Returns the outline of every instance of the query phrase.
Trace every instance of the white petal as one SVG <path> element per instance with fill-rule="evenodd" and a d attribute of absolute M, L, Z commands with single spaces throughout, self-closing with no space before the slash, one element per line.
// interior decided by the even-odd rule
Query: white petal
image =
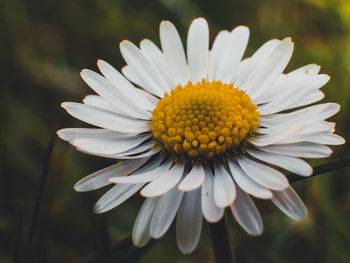
<path fill-rule="evenodd" d="M 123 155 L 130 155 L 139 154 L 143 152 L 145 152 L 153 148 L 151 147 L 154 145 L 152 141 L 148 141 L 150 142 L 144 142 L 139 145 L 135 146 L 137 147 L 132 148 L 129 150 L 124 151 L 118 154 Z"/>
<path fill-rule="evenodd" d="M 260 150 L 254 149 L 247 149 L 247 152 L 252 156 L 258 159 L 271 164 L 278 166 L 287 170 L 293 173 L 303 176 L 310 176 L 313 172 L 313 170 L 311 166 L 307 163 L 301 159 L 294 157 L 279 155 L 268 153 Z"/>
<path fill-rule="evenodd" d="M 323 135 L 315 137 L 315 138 L 307 140 L 310 142 L 321 144 L 332 145 L 340 145 L 345 143 L 345 139 L 340 136 L 333 134 L 323 134 Z"/>
<path fill-rule="evenodd" d="M 108 158 L 113 159 L 125 160 L 132 159 L 136 159 L 148 157 L 152 156 L 159 152 L 159 149 L 157 150 L 150 149 L 149 145 L 145 150 L 143 146 L 136 146 L 136 147 L 130 150 L 120 153 L 113 154 L 93 153 L 84 150 L 80 148 L 75 149 L 83 153 L 96 156 Z M 140 152 L 135 149 L 138 149 L 141 148 L 141 152 Z"/>
<path fill-rule="evenodd" d="M 322 122 L 318 122 L 309 124 L 299 131 L 287 137 L 281 139 L 277 141 L 275 141 L 275 144 L 284 144 L 295 143 L 304 141 L 308 141 L 310 140 L 318 137 L 324 135 L 334 132 L 335 124 L 336 123 L 332 123 L 323 121 Z"/>
<path fill-rule="evenodd" d="M 98 95 L 88 95 L 83 99 L 83 103 L 89 105 L 102 109 L 109 111 L 115 112 L 119 114 L 128 116 L 127 114 L 119 110 L 114 106 L 107 101 L 102 97 Z"/>
<path fill-rule="evenodd" d="M 294 108 L 295 108 L 311 104 L 318 101 L 322 100 L 325 96 L 325 95 L 322 91 L 318 90 L 314 92 L 301 99 L 297 102 L 294 104 Z"/>
<path fill-rule="evenodd" d="M 326 119 L 332 116 L 337 113 L 340 109 L 340 105 L 335 103 L 325 103 L 323 104 L 319 104 L 288 113 L 284 114 L 273 114 L 261 117 L 259 122 L 262 125 L 269 128 L 271 133 L 283 129 L 283 127 L 288 127 L 293 126 L 293 123 L 297 123 L 298 125 L 305 124 L 309 124 L 314 122 L 318 122 Z"/>
<path fill-rule="evenodd" d="M 124 40 L 120 44 L 120 50 L 122 55 L 124 59 L 137 75 L 144 85 L 143 88 L 152 93 L 160 97 L 162 97 L 164 93 L 162 87 L 162 83 L 160 82 L 161 78 L 151 63 L 144 55 L 134 44 L 129 41 Z"/>
<path fill-rule="evenodd" d="M 89 175 L 78 181 L 74 186 L 74 190 L 81 192 L 95 190 L 110 184 L 109 179 L 113 177 L 120 176 L 125 176 L 132 173 L 143 165 L 148 161 L 149 157 L 141 159 L 131 160 L 122 161 L 116 164 L 103 169 Z"/>
<path fill-rule="evenodd" d="M 228 163 L 233 177 L 238 186 L 244 191 L 253 196 L 264 199 L 270 199 L 272 196 L 272 192 L 268 189 L 258 184 L 249 177 L 241 168 L 235 161 L 228 160 Z"/>
<path fill-rule="evenodd" d="M 179 84 L 184 85 L 189 81 L 189 76 L 187 64 L 184 49 L 179 35 L 175 27 L 171 22 L 167 21 L 163 21 L 160 25 L 160 39 L 162 48 L 167 65 L 172 77 L 173 77 L 173 81 Z"/>
<path fill-rule="evenodd" d="M 132 234 L 132 238 L 133 242 L 136 246 L 141 247 L 145 246 L 151 239 L 150 232 L 149 234 L 150 229 L 150 225 L 154 210 L 157 204 L 158 200 L 158 198 L 147 198 L 144 202 L 139 212 L 134 225 Z"/>
<path fill-rule="evenodd" d="M 231 177 L 225 169 L 220 165 L 215 165 L 215 170 L 214 183 L 213 188 L 214 200 L 217 206 L 223 208 L 230 205 L 235 199 L 236 195 L 236 188 L 233 181 Z"/>
<path fill-rule="evenodd" d="M 158 98 L 153 95 L 152 95 L 146 91 L 145 91 L 141 89 L 139 91 L 141 95 L 142 95 L 154 105 L 154 106 L 157 105 L 157 104 L 159 100 L 159 98 Z"/>
<path fill-rule="evenodd" d="M 128 138 L 109 139 L 103 138 L 82 138 L 76 139 L 71 142 L 74 146 L 94 154 L 94 153 L 99 154 L 99 153 L 106 154 L 112 154 L 121 153 L 125 151 L 129 150 L 140 144 L 151 136 L 150 134 L 143 134 L 136 137 Z"/>
<path fill-rule="evenodd" d="M 282 74 L 278 80 L 272 85 L 266 89 L 264 93 L 262 93 L 254 99 L 254 104 L 259 104 L 269 102 L 277 99 L 283 96 L 287 97 L 299 90 L 304 89 L 306 83 L 307 83 L 311 80 L 319 78 L 316 75 L 320 68 L 319 66 L 312 64 L 300 68 L 293 71 L 287 74 Z"/>
<path fill-rule="evenodd" d="M 300 198 L 291 187 L 288 188 L 282 191 L 274 191 L 273 193 L 274 195 L 271 200 L 272 200 L 275 205 L 284 213 L 291 218 L 297 221 L 300 221 L 304 219 L 307 215 L 307 211 L 301 199 Z"/>
<path fill-rule="evenodd" d="M 328 122 L 324 121 L 320 121 L 318 122 L 314 122 L 306 124 L 302 126 L 303 128 L 296 132 L 290 135 L 275 141 L 274 144 L 281 144 L 292 143 L 309 139 L 315 137 L 319 136 L 326 133 L 333 133 L 335 130 L 335 123 Z M 281 132 L 282 132 L 283 128 L 281 127 L 280 131 L 269 133 L 273 130 L 273 126 L 272 129 L 258 129 L 257 132 L 264 134 L 268 134 L 268 136 L 272 137 Z M 287 127 L 287 129 L 292 128 L 294 127 Z"/>
<path fill-rule="evenodd" d="M 269 145 L 274 144 L 297 133 L 303 129 L 305 127 L 303 126 L 298 126 L 290 129 L 288 129 L 278 132 L 280 133 L 275 133 L 263 135 L 259 135 L 252 138 L 251 143 L 255 145 L 260 147 Z"/>
<path fill-rule="evenodd" d="M 314 102 L 319 100 L 325 96 L 319 89 L 323 87 L 330 80 L 330 76 L 325 74 L 319 74 L 311 81 L 302 83 L 296 86 L 295 91 L 290 91 L 289 93 L 281 94 L 281 97 L 277 98 L 271 104 L 267 106 L 270 107 L 270 112 L 272 113 L 276 112 L 295 108 L 310 103 L 310 101 Z M 283 105 L 279 105 L 278 108 L 278 103 L 283 101 Z"/>
<path fill-rule="evenodd" d="M 202 18 L 196 18 L 192 23 L 189 29 L 187 41 L 187 50 L 188 62 L 191 78 L 191 80 L 194 84 L 200 81 L 206 77 L 206 73 L 208 61 L 209 47 L 209 31 L 208 24 L 206 20 Z"/>
<path fill-rule="evenodd" d="M 177 212 L 182 199 L 183 193 L 176 188 L 178 187 L 174 187 L 174 188 L 166 193 L 160 197 L 154 212 L 153 215 L 150 228 L 150 235 L 154 238 L 159 238 L 164 235 L 170 226 L 174 219 Z"/>
<path fill-rule="evenodd" d="M 274 98 L 271 102 L 261 107 L 260 112 L 263 114 L 270 114 L 278 112 L 289 109 L 295 108 L 298 103 L 303 99 L 304 99 L 316 91 L 323 86 L 329 81 L 330 77 L 324 74 L 319 74 L 321 75 L 312 76 L 306 81 L 296 84 L 294 91 L 292 88 L 289 92 L 280 92 L 278 97 Z"/>
<path fill-rule="evenodd" d="M 125 201 L 137 192 L 144 184 L 119 184 L 114 186 L 109 190 L 98 200 L 94 206 L 94 212 L 97 213 L 103 213 L 112 209 L 119 205 Z"/>
<path fill-rule="evenodd" d="M 125 65 L 121 70 L 124 76 L 129 80 L 138 86 L 143 88 L 144 87 L 146 86 L 143 82 L 141 78 L 135 72 L 131 66 L 127 65 Z"/>
<path fill-rule="evenodd" d="M 260 214 L 251 198 L 245 193 L 237 187 L 237 196 L 235 202 L 230 206 L 232 213 L 236 220 L 241 226 L 247 232 L 252 235 L 260 235 L 263 230 L 263 225 L 262 220 Z"/>
<path fill-rule="evenodd" d="M 166 61 L 162 52 L 151 40 L 147 39 L 143 39 L 140 43 L 140 47 L 143 52 L 149 59 L 154 65 L 158 65 L 159 67 L 164 69 L 167 70 L 167 66 Z"/>
<path fill-rule="evenodd" d="M 324 103 L 304 108 L 300 110 L 285 114 L 274 114 L 266 116 L 261 117 L 260 124 L 266 127 L 258 130 L 259 133 L 270 134 L 274 134 L 283 132 L 285 130 L 294 128 L 301 125 L 306 126 L 310 125 L 315 126 L 315 123 L 322 121 L 332 116 L 337 113 L 340 109 L 340 105 L 333 103 Z"/>
<path fill-rule="evenodd" d="M 281 41 L 262 64 L 255 75 L 254 78 L 249 87 L 247 87 L 247 92 L 250 96 L 252 100 L 261 94 L 275 82 L 280 76 L 283 71 L 287 65 L 292 55 L 293 49 L 293 44 L 290 38 L 286 38 Z"/>
<path fill-rule="evenodd" d="M 76 139 L 87 138 L 103 138 L 114 139 L 127 138 L 131 138 L 137 136 L 137 134 L 126 133 L 122 133 L 108 130 L 106 129 L 92 128 L 66 128 L 58 131 L 57 132 L 58 136 L 62 139 L 68 141 L 72 141 Z"/>
<path fill-rule="evenodd" d="M 105 156 L 103 154 L 103 157 L 111 158 L 116 159 L 133 159 L 144 158 L 150 156 L 152 156 L 156 154 L 161 150 L 158 149 L 150 149 L 150 150 L 146 152 L 142 152 L 136 155 L 128 155 L 130 151 L 125 152 L 123 152 L 128 154 L 124 155 L 122 154 L 124 153 L 118 154 L 109 155 Z M 98 156 L 102 156 L 100 153 Z"/>
<path fill-rule="evenodd" d="M 221 58 L 224 54 L 223 55 L 224 49 L 224 47 L 227 42 L 229 38 L 230 34 L 228 31 L 224 30 L 225 31 L 220 31 L 215 40 L 213 44 L 213 46 L 209 54 L 208 69 L 208 73 L 207 71 L 209 81 L 212 81 L 217 80 L 217 76 L 218 66 L 220 62 Z"/>
<path fill-rule="evenodd" d="M 141 190 L 141 195 L 145 196 L 146 197 L 152 197 L 159 196 L 164 194 L 176 186 L 176 185 L 180 180 L 182 176 L 184 169 L 184 165 L 182 164 L 176 164 L 169 170 L 165 171 L 156 179 L 150 183 Z"/>
<path fill-rule="evenodd" d="M 244 71 L 247 66 L 250 59 L 251 58 L 246 58 L 242 60 L 239 65 L 232 78 L 232 83 L 236 83 L 237 79 Z M 233 85 L 236 86 L 236 84 Z"/>
<path fill-rule="evenodd" d="M 164 162 L 163 164 L 164 158 L 164 156 L 160 155 L 156 156 L 151 159 L 144 165 L 131 174 L 130 176 L 142 174 L 147 172 L 152 171 L 157 168 L 163 163 L 162 166 L 166 166 L 166 162 Z"/>
<path fill-rule="evenodd" d="M 129 155 L 130 152 L 133 152 L 133 150 L 128 151 L 118 154 L 100 154 L 102 153 L 97 154 L 93 154 L 93 155 L 103 157 L 115 159 L 121 159 L 119 160 L 126 159 L 136 159 L 143 158 L 155 155 L 156 154 L 161 150 L 157 149 L 150 149 L 150 150 L 143 152 L 137 154 Z M 82 152 L 88 154 L 92 154 L 79 148 L 75 148 L 78 150 Z"/>
<path fill-rule="evenodd" d="M 138 133 L 145 132 L 149 129 L 144 121 L 126 117 L 105 110 L 99 109 L 95 107 L 83 104 L 71 102 L 62 103 L 62 107 L 66 109 L 66 111 L 74 117 L 79 119 L 85 122 L 99 127 L 126 133 Z"/>
<path fill-rule="evenodd" d="M 112 183 L 128 184 L 145 183 L 154 180 L 164 173 L 166 173 L 170 165 L 164 164 L 160 166 L 159 166 L 163 159 L 164 158 L 158 158 L 158 159 L 151 161 L 146 165 L 139 170 L 132 174 L 128 176 L 123 176 L 110 178 L 109 181 Z"/>
<path fill-rule="evenodd" d="M 278 154 L 297 157 L 308 158 L 324 158 L 330 156 L 332 152 L 332 151 L 328 146 L 313 143 L 305 142 L 301 142 L 299 143 L 288 144 L 282 145 L 272 145 L 263 147 L 259 147 L 259 149 L 269 153 Z"/>
<path fill-rule="evenodd" d="M 178 246 L 182 253 L 187 254 L 191 253 L 196 247 L 198 243 L 200 237 L 202 225 L 201 199 L 201 189 L 196 189 L 196 190 L 184 193 L 183 199 L 177 214 L 176 225 L 176 232 L 177 242 Z"/>
<path fill-rule="evenodd" d="M 310 64 L 306 65 L 294 70 L 290 73 L 288 74 L 295 74 L 299 72 L 305 72 L 305 73 L 313 75 L 318 74 L 321 68 L 321 66 L 316 64 Z"/>
<path fill-rule="evenodd" d="M 179 190 L 184 191 L 190 191 L 195 189 L 201 186 L 204 180 L 205 176 L 203 168 L 200 166 L 193 166 L 191 170 L 185 177 L 178 186 Z"/>
<path fill-rule="evenodd" d="M 140 47 L 142 51 L 152 64 L 156 70 L 157 70 L 159 75 L 162 79 L 161 82 L 164 84 L 160 86 L 163 90 L 163 92 L 170 92 L 171 89 L 177 86 L 178 83 L 174 82 L 169 74 L 170 73 L 163 53 L 161 51 L 153 42 L 147 39 L 143 39 L 140 43 Z"/>
<path fill-rule="evenodd" d="M 97 93 L 101 96 L 118 110 L 119 110 L 130 116 L 147 119 L 150 116 L 148 112 L 134 105 L 133 101 L 128 98 L 125 98 L 116 87 L 105 78 L 97 73 L 87 69 L 81 71 L 81 76 L 88 85 Z"/>
<path fill-rule="evenodd" d="M 231 83 L 235 73 L 239 65 L 245 51 L 248 42 L 249 36 L 249 29 L 244 26 L 237 26 L 230 34 L 229 38 L 225 43 L 221 58 L 218 66 L 216 78 L 224 83 Z"/>
<path fill-rule="evenodd" d="M 133 159 L 144 158 L 150 156 L 152 156 L 156 154 L 161 150 L 158 149 L 150 149 L 149 151 L 140 153 L 136 155 L 123 155 L 122 153 L 120 154 L 116 154 L 105 156 L 103 157 L 106 157 L 116 159 Z M 126 151 L 128 152 L 123 152 L 129 154 L 130 151 Z M 103 156 L 101 155 L 99 154 L 99 156 Z"/>
<path fill-rule="evenodd" d="M 131 102 L 133 107 L 139 108 L 145 110 L 151 111 L 155 108 L 151 103 L 140 94 L 139 90 L 134 87 L 127 79 L 119 73 L 116 69 L 106 62 L 102 60 L 98 60 L 98 66 L 103 75 L 113 84 L 116 89 L 126 101 Z"/>
<path fill-rule="evenodd" d="M 274 49 L 278 46 L 281 41 L 276 39 L 273 39 L 267 42 L 258 49 L 249 60 L 249 61 L 240 74 L 234 84 L 243 90 L 245 90 L 249 87 L 250 87 L 255 75 L 262 66 L 264 62 L 269 56 Z"/>
<path fill-rule="evenodd" d="M 212 174 L 209 168 L 205 167 L 204 169 L 205 173 L 205 179 L 202 186 L 202 209 L 203 215 L 208 222 L 217 222 L 223 217 L 224 213 L 224 209 L 217 206 L 214 201 L 213 189 L 214 179 Z"/>
<path fill-rule="evenodd" d="M 274 169 L 262 164 L 256 162 L 251 160 L 244 156 L 238 156 L 237 160 L 243 171 L 252 179 L 259 184 L 273 190 L 282 190 L 286 189 L 289 185 L 288 181 L 284 175 L 280 172 Z"/>

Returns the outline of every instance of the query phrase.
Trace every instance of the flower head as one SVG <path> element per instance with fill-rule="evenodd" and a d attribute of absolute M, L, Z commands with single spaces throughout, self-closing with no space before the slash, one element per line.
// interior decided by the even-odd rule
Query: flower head
<path fill-rule="evenodd" d="M 95 212 L 101 213 L 114 208 L 139 191 L 146 199 L 137 217 L 133 232 L 133 240 L 136 245 L 143 246 L 152 238 L 159 238 L 164 235 L 176 216 L 176 230 L 178 246 L 183 253 L 191 253 L 199 241 L 203 216 L 209 222 L 216 222 L 222 218 L 226 207 L 230 208 L 235 219 L 249 234 L 258 235 L 262 233 L 262 221 L 251 197 L 269 199 L 285 214 L 295 220 L 302 220 L 306 215 L 306 210 L 301 200 L 290 186 L 285 176 L 278 168 L 303 176 L 310 176 L 313 168 L 301 158 L 322 158 L 331 155 L 330 145 L 343 144 L 344 139 L 332 133 L 336 124 L 324 121 L 339 111 L 339 105 L 334 103 L 324 103 L 297 109 L 320 100 L 325 96 L 319 89 L 329 81 L 329 75 L 319 74 L 320 67 L 314 63 L 285 74 L 283 72 L 291 57 L 293 50 L 293 44 L 290 38 L 269 40 L 249 58 L 242 59 L 249 37 L 249 29 L 241 25 L 230 32 L 222 30 L 217 36 L 211 49 L 209 49 L 209 31 L 206 19 L 198 18 L 191 23 L 187 39 L 187 57 L 175 27 L 168 20 L 160 24 L 161 49 L 148 39 L 142 40 L 139 48 L 129 41 L 123 41 L 120 45 L 121 52 L 127 64 L 122 70 L 123 75 L 106 62 L 99 60 L 98 65 L 102 75 L 89 70 L 82 70 L 81 77 L 99 95 L 87 95 L 81 103 L 68 102 L 61 104 L 71 115 L 98 128 L 72 128 L 59 130 L 57 134 L 80 150 L 89 154 L 123 160 L 116 164 L 85 177 L 74 186 L 77 191 L 91 191 L 115 183 L 97 202 L 94 208 Z"/>

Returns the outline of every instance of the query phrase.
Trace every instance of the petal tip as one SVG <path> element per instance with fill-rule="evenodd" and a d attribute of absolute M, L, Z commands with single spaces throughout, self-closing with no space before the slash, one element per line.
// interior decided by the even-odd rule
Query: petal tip
<path fill-rule="evenodd" d="M 164 30 L 169 30 L 174 31 L 174 28 L 176 31 L 176 28 L 173 23 L 168 20 L 163 20 L 162 22 L 161 20 L 160 27 L 160 31 L 162 32 Z M 162 36 L 162 33 L 161 34 Z"/>
<path fill-rule="evenodd" d="M 293 42 L 291 37 L 287 37 L 283 39 L 282 42 L 290 43 L 294 43 Z"/>
<path fill-rule="evenodd" d="M 152 42 L 152 41 L 146 38 L 143 38 L 140 42 L 140 47 L 141 47 L 146 44 L 150 42 Z"/>
<path fill-rule="evenodd" d="M 307 210 L 304 206 L 304 208 L 301 212 L 300 214 L 294 216 L 292 219 L 298 222 L 302 221 L 307 218 L 308 214 Z"/>
<path fill-rule="evenodd" d="M 131 44 L 132 44 L 132 42 L 128 40 L 122 40 L 119 44 L 119 48 L 122 49 Z"/>
<path fill-rule="evenodd" d="M 61 102 L 61 107 L 65 109 L 66 111 L 67 109 L 68 108 L 70 103 L 68 102 L 63 102 L 62 104 Z"/>
<path fill-rule="evenodd" d="M 334 104 L 337 108 L 336 114 L 337 113 L 341 110 L 341 105 L 337 103 L 334 103 Z"/>
<path fill-rule="evenodd" d="M 102 66 L 100 65 L 105 65 L 106 63 L 104 60 L 100 59 L 98 59 L 97 62 L 98 67 Z"/>
<path fill-rule="evenodd" d="M 198 23 L 204 23 L 202 24 L 207 25 L 208 24 L 206 19 L 203 17 L 197 17 L 199 18 L 195 18 L 192 22 L 191 24 Z"/>
<path fill-rule="evenodd" d="M 248 234 L 255 237 L 260 236 L 263 234 L 263 225 L 261 222 L 261 225 L 255 227 L 257 227 L 256 229 L 252 229 L 249 231 L 248 232 L 246 228 L 245 231 L 247 231 Z"/>
<path fill-rule="evenodd" d="M 232 32 L 237 30 L 241 30 L 249 33 L 250 31 L 249 27 L 244 25 L 240 25 L 236 27 L 230 32 Z"/>
<path fill-rule="evenodd" d="M 145 192 L 143 188 L 140 192 L 140 195 L 145 198 L 154 197 L 154 196 L 149 193 L 146 191 Z"/>
<path fill-rule="evenodd" d="M 81 68 L 80 75 L 83 79 L 85 74 L 86 75 L 88 73 L 88 69 L 87 68 L 83 68 L 82 70 Z"/>
<path fill-rule="evenodd" d="M 207 218 L 204 214 L 204 218 L 205 218 L 207 222 L 212 223 L 217 223 L 221 220 L 224 215 L 224 213 L 218 218 L 214 218 L 216 219 Z"/>
<path fill-rule="evenodd" d="M 192 21 L 197 21 L 200 20 L 205 21 L 207 20 L 203 17 L 198 17 L 196 18 Z"/>
<path fill-rule="evenodd" d="M 107 180 L 111 183 L 118 184 L 119 182 L 118 181 L 118 177 L 113 177 Z"/>
<path fill-rule="evenodd" d="M 304 174 L 305 177 L 309 177 L 312 176 L 313 172 L 314 172 L 312 166 L 309 172 L 308 170 L 308 172 Z"/>
<path fill-rule="evenodd" d="M 90 100 L 88 99 L 92 97 L 93 96 L 97 96 L 95 95 L 86 95 L 82 100 L 83 103 L 86 104 L 87 104 L 87 100 Z"/>
<path fill-rule="evenodd" d="M 82 189 L 81 188 L 81 184 L 79 180 L 78 182 L 74 184 L 73 189 L 77 192 L 86 192 Z"/>
<path fill-rule="evenodd" d="M 100 206 L 97 202 L 93 207 L 93 212 L 96 214 L 100 214 L 105 212 Z"/>
<path fill-rule="evenodd" d="M 59 129 L 61 130 L 57 130 L 56 133 L 59 138 L 63 140 L 67 140 L 65 136 L 64 135 L 64 130 L 66 129 Z"/>
<path fill-rule="evenodd" d="M 164 25 L 169 24 L 173 24 L 168 20 L 162 20 L 160 24 L 161 26 Z"/>

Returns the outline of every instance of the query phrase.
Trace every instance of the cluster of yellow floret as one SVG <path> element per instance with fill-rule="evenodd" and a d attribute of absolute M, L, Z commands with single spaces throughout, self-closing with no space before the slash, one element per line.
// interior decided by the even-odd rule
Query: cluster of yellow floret
<path fill-rule="evenodd" d="M 233 84 L 224 84 L 220 81 L 208 82 L 204 79 L 194 85 L 190 82 L 184 86 L 178 85 L 175 89 L 171 90 L 170 95 L 165 93 L 164 98 L 160 100 L 152 113 L 151 121 L 149 123 L 151 129 L 156 143 L 172 154 L 180 157 L 203 160 L 221 156 L 227 153 L 231 154 L 236 152 L 248 136 L 252 134 L 259 125 L 258 121 L 259 117 L 257 110 L 257 106 L 252 103 L 248 95 L 241 90 L 233 87 Z"/>

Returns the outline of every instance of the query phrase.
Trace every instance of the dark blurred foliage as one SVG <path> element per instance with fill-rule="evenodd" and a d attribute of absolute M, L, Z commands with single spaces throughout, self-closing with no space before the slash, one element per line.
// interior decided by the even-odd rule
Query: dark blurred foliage
<path fill-rule="evenodd" d="M 72 187 L 76 181 L 92 172 L 114 163 L 112 161 L 79 153 L 66 143 L 55 139 L 52 155 L 48 146 L 58 127 L 84 127 L 83 123 L 68 116 L 60 107 L 62 101 L 79 101 L 86 95 L 93 92 L 80 80 L 79 71 L 84 67 L 97 70 L 96 59 L 103 58 L 119 69 L 124 63 L 118 49 L 118 43 L 125 38 L 137 43 L 146 36 L 159 44 L 158 27 L 161 20 L 168 19 L 176 25 L 183 39 L 186 39 L 187 29 L 192 19 L 198 16 L 207 17 L 210 27 L 212 41 L 220 29 L 230 29 L 241 24 L 250 26 L 251 37 L 246 54 L 248 56 L 268 39 L 292 36 L 295 42 L 295 51 L 287 71 L 312 62 L 322 65 L 322 72 L 330 74 L 332 78 L 323 90 L 326 94 L 324 101 L 336 101 L 342 105 L 342 111 L 332 119 L 337 122 L 337 133 L 349 139 L 350 71 L 350 0 L 307 0 L 291 1 L 260 0 L 240 1 L 172 0 L 145 1 L 137 0 L 94 0 L 90 1 L 72 0 L 0 0 L 0 7 L 0 155 L 0 205 L 0 262 L 214 262 L 208 224 L 205 224 L 199 246 L 193 254 L 185 256 L 177 250 L 174 227 L 164 237 L 142 250 L 132 247 L 128 238 L 142 200 L 138 195 L 104 215 L 95 215 L 92 211 L 93 204 L 105 190 L 89 193 L 75 193 Z M 264 234 L 259 237 L 251 237 L 239 228 L 228 212 L 230 232 L 238 263 L 269 262 L 330 262 L 345 263 L 350 262 L 350 187 L 349 168 L 294 183 L 295 187 L 304 200 L 309 212 L 309 218 L 297 224 L 283 215 L 267 201 L 257 201 L 265 225 Z M 348 156 L 349 145 L 334 147 L 334 155 L 327 160 L 309 160 L 313 166 Z M 36 224 L 31 228 L 32 219 L 37 198 L 41 202 Z M 28 240 L 30 227 L 34 233 Z M 45 165 L 49 168 L 45 174 Z"/>

